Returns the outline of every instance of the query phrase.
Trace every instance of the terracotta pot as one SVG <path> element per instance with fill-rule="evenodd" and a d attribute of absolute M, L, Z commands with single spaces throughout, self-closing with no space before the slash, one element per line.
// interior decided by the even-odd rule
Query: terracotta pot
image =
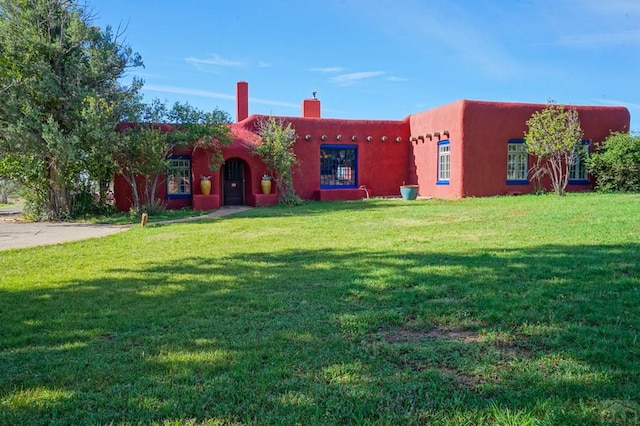
<path fill-rule="evenodd" d="M 272 181 L 270 180 L 262 180 L 261 183 L 262 193 L 265 194 L 269 194 L 271 193 Z"/>
<path fill-rule="evenodd" d="M 211 181 L 209 180 L 204 180 L 204 179 L 200 181 L 200 183 L 201 191 L 202 195 L 210 195 L 211 189 Z"/>

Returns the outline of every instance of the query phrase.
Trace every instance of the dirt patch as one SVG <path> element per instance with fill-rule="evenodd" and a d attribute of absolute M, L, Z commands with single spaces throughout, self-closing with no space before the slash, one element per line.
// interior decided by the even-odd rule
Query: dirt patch
<path fill-rule="evenodd" d="M 1 213 L 0 211 L 0 222 L 24 222 L 20 213 Z"/>
<path fill-rule="evenodd" d="M 384 333 L 384 340 L 390 344 L 413 343 L 417 343 L 428 340 L 443 339 L 458 341 L 464 343 L 481 343 L 485 341 L 484 337 L 473 331 L 463 329 L 451 326 L 442 326 L 426 330 L 416 329 L 405 327 L 400 327 Z"/>
<path fill-rule="evenodd" d="M 485 337 L 480 335 L 474 331 L 466 330 L 456 327 L 443 326 L 445 327 L 441 327 L 432 329 L 428 333 L 430 337 L 442 339 L 452 340 L 464 343 L 482 343 L 486 341 Z"/>
<path fill-rule="evenodd" d="M 507 360 L 524 360 L 532 358 L 532 351 L 508 337 L 501 338 L 482 334 L 476 331 L 450 325 L 442 325 L 428 329 L 411 328 L 406 326 L 396 327 L 383 331 L 378 335 L 384 343 L 393 346 L 397 345 L 430 344 L 427 342 L 446 341 L 456 342 L 467 345 L 482 345 L 496 350 L 496 363 L 510 362 Z M 482 377 L 462 370 L 449 363 L 445 355 L 439 360 L 423 361 L 409 357 L 402 357 L 400 362 L 394 358 L 394 362 L 402 368 L 407 368 L 419 373 L 427 369 L 434 369 L 457 386 L 471 389 L 486 383 L 500 380 L 499 373 L 495 373 L 488 377 Z M 411 351 L 411 349 L 400 346 L 399 351 Z"/>
<path fill-rule="evenodd" d="M 459 370 L 455 369 L 445 366 L 441 366 L 437 369 L 442 375 L 448 378 L 454 382 L 456 386 L 461 387 L 472 388 L 487 382 L 487 381 L 479 377 L 472 376 L 464 373 Z"/>

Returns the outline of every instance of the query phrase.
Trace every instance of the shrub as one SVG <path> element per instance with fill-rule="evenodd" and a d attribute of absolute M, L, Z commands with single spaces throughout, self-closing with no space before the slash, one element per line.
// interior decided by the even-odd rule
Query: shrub
<path fill-rule="evenodd" d="M 615 132 L 606 138 L 591 155 L 587 162 L 587 167 L 589 172 L 596 179 L 596 189 L 605 192 L 617 191 L 630 192 L 640 192 L 640 135 L 633 135 L 626 133 L 621 133 Z"/>
<path fill-rule="evenodd" d="M 532 178 L 539 183 L 542 176 L 549 175 L 555 193 L 560 196 L 565 194 L 569 176 L 570 169 L 575 160 L 574 152 L 578 148 L 583 135 L 577 110 L 573 109 L 566 109 L 562 106 L 550 101 L 542 111 L 536 111 L 526 123 L 528 129 L 525 133 L 525 141 L 528 153 L 537 157 L 537 161 L 532 168 Z"/>

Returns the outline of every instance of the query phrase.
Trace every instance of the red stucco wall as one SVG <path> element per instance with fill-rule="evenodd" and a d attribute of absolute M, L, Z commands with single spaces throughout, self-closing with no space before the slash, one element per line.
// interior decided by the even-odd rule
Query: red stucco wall
<path fill-rule="evenodd" d="M 527 128 L 526 122 L 534 112 L 546 106 L 541 104 L 501 103 L 474 101 L 464 101 L 465 105 L 463 123 L 464 140 L 463 153 L 463 167 L 464 171 L 462 196 L 485 196 L 515 193 L 525 193 L 534 191 L 533 183 L 526 185 L 506 185 L 507 144 L 509 139 L 522 139 Z M 628 110 L 622 107 L 594 107 L 576 106 L 579 116 L 585 139 L 596 142 L 601 141 L 612 131 L 629 131 L 630 118 Z M 570 185 L 567 189 L 572 191 L 589 189 L 589 185 Z M 532 165 L 531 157 L 528 166 Z"/>
<path fill-rule="evenodd" d="M 411 179 L 407 183 L 417 183 L 420 187 L 418 195 L 441 198 L 450 198 L 461 197 L 463 193 L 463 176 L 462 157 L 464 138 L 463 119 L 465 104 L 464 100 L 446 105 L 421 113 L 410 116 L 411 142 L 412 150 L 410 160 L 409 169 L 414 168 L 416 182 Z M 451 173 L 449 185 L 436 185 L 438 169 L 438 142 L 449 139 L 451 150 Z M 434 136 L 436 132 L 440 132 L 440 136 Z"/>
<path fill-rule="evenodd" d="M 356 145 L 358 150 L 358 165 L 357 186 L 365 185 L 371 196 L 395 196 L 399 194 L 399 187 L 407 178 L 406 166 L 410 143 L 409 142 L 408 121 L 376 120 L 349 120 L 287 117 L 286 120 L 292 123 L 298 136 L 294 151 L 299 161 L 298 165 L 294 170 L 294 187 L 302 199 L 345 199 L 364 198 L 367 193 L 344 189 L 326 189 L 321 192 L 330 194 L 320 195 L 320 146 L 325 145 Z"/>

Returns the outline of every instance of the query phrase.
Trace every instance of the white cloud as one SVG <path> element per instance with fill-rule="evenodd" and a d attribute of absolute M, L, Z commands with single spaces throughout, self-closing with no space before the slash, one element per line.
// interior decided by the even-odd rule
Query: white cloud
<path fill-rule="evenodd" d="M 272 67 L 272 64 L 271 64 L 267 62 L 262 61 L 258 61 L 258 67 L 261 68 L 265 68 Z"/>
<path fill-rule="evenodd" d="M 328 74 L 339 73 L 347 70 L 345 69 L 347 68 L 340 67 L 334 66 L 336 67 L 323 67 L 309 68 L 308 71 L 318 72 Z"/>
<path fill-rule="evenodd" d="M 478 72 L 494 78 L 501 78 L 521 75 L 524 69 L 514 55 L 510 53 L 504 41 L 492 35 L 491 26 L 487 24 L 486 17 L 472 14 L 462 1 L 429 2 L 418 0 L 379 0 L 375 2 L 360 0 L 351 0 L 346 3 L 357 10 L 359 16 L 371 22 L 370 28 L 380 27 L 387 33 L 389 28 L 394 29 L 394 38 L 401 34 L 403 40 L 408 40 L 415 48 L 417 54 L 424 55 L 429 53 L 433 45 L 471 66 Z"/>
<path fill-rule="evenodd" d="M 194 89 L 174 86 L 152 85 L 145 85 L 143 90 L 148 90 L 157 92 L 175 94 L 183 95 L 187 95 L 210 98 L 219 99 L 230 100 L 234 100 L 236 96 L 216 92 L 198 89 Z"/>
<path fill-rule="evenodd" d="M 404 78 L 392 76 L 390 76 L 386 78 L 387 81 L 398 82 L 405 82 L 410 80 L 406 78 Z"/>
<path fill-rule="evenodd" d="M 630 44 L 640 44 L 640 30 L 629 30 L 631 31 L 617 32 L 611 32 L 595 34 L 593 33 L 578 35 L 571 35 L 561 36 L 557 42 L 558 44 L 570 47 L 589 48 L 598 48 L 606 46 Z"/>
<path fill-rule="evenodd" d="M 174 86 L 150 85 L 145 85 L 144 90 L 171 94 L 193 96 L 234 101 L 236 99 L 234 95 L 225 94 L 211 91 Z M 290 103 L 272 100 L 257 98 L 250 98 L 250 103 L 263 104 L 267 105 L 280 106 L 290 108 L 299 108 L 299 104 Z"/>
<path fill-rule="evenodd" d="M 339 85 L 345 86 L 353 84 L 361 80 L 367 79 L 380 76 L 386 73 L 382 71 L 370 71 L 368 72 L 359 72 L 343 74 L 336 76 L 331 78 L 331 81 Z"/>
<path fill-rule="evenodd" d="M 300 108 L 300 104 L 296 104 L 285 102 L 271 100 L 258 98 L 250 98 L 250 103 L 262 104 L 266 105 L 279 106 L 290 108 L 294 108 L 296 109 Z"/>
<path fill-rule="evenodd" d="M 636 0 L 609 0 L 605 1 L 601 0 L 586 0 L 586 6 L 598 14 L 612 15 L 622 17 L 627 17 L 631 18 L 635 15 L 640 15 L 640 3 Z"/>
<path fill-rule="evenodd" d="M 607 105 L 616 106 L 623 106 L 627 108 L 638 109 L 640 109 L 640 103 L 636 103 L 618 100 L 610 99 L 595 99 L 596 102 Z"/>
<path fill-rule="evenodd" d="M 224 58 L 217 54 L 207 58 L 188 57 L 184 60 L 190 64 L 199 65 L 205 65 L 227 67 L 242 67 L 246 66 L 246 63 L 239 61 L 235 61 Z"/>

